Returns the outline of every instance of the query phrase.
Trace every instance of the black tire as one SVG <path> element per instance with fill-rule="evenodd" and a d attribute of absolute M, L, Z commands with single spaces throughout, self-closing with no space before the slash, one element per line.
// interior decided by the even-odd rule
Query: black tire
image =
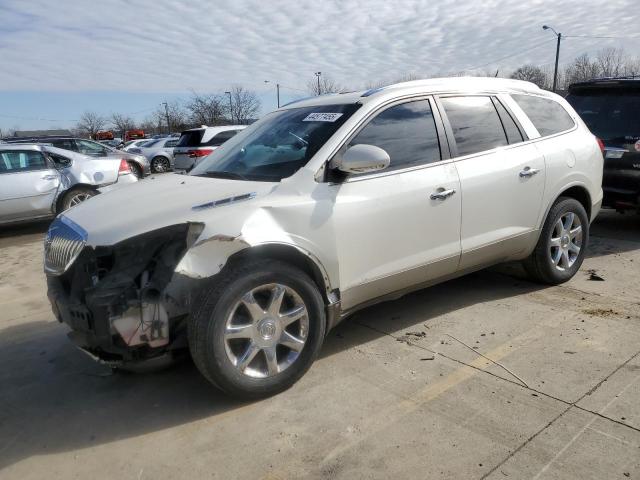
<path fill-rule="evenodd" d="M 133 175 L 139 179 L 143 179 L 143 171 L 140 165 L 133 161 L 129 161 L 127 162 Z"/>
<path fill-rule="evenodd" d="M 549 211 L 537 244 L 531 255 L 523 261 L 523 266 L 532 280 L 542 283 L 553 285 L 564 283 L 573 277 L 579 269 L 583 261 L 589 238 L 589 219 L 584 207 L 580 202 L 573 198 L 565 197 L 559 197 Z M 564 268 L 557 267 L 553 262 L 551 240 L 558 221 L 569 213 L 575 214 L 580 222 L 582 238 L 579 252 L 571 265 Z"/>
<path fill-rule="evenodd" d="M 64 211 L 98 194 L 98 193 L 95 189 L 88 187 L 75 187 L 65 192 L 59 205 L 60 205 L 59 211 Z"/>
<path fill-rule="evenodd" d="M 164 156 L 155 156 L 151 161 L 150 166 L 152 173 L 165 173 L 171 170 L 171 166 L 170 162 L 168 158 Z"/>
<path fill-rule="evenodd" d="M 308 370 L 315 359 L 323 342 L 326 324 L 324 303 L 316 284 L 302 271 L 286 263 L 275 260 L 267 259 L 236 264 L 217 275 L 210 287 L 194 304 L 188 327 L 189 347 L 194 362 L 202 374 L 213 384 L 231 396 L 248 399 L 259 398 L 276 394 L 290 387 Z M 302 300 L 306 309 L 308 321 L 308 332 L 304 346 L 293 363 L 275 375 L 262 378 L 251 377 L 240 371 L 232 362 L 225 349 L 224 333 L 227 319 L 242 296 L 247 292 L 262 285 L 277 283 L 291 288 Z"/>

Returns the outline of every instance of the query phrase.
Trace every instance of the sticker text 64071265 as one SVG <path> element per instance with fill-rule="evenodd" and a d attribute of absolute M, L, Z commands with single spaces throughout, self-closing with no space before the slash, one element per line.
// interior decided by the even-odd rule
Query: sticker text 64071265
<path fill-rule="evenodd" d="M 340 113 L 335 113 L 317 112 L 315 113 L 311 113 L 301 121 L 308 122 L 312 121 L 319 122 L 334 122 L 343 115 Z"/>

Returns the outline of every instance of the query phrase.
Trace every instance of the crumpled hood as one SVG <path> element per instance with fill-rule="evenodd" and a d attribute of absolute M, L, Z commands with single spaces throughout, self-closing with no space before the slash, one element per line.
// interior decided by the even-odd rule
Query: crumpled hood
<path fill-rule="evenodd" d="M 98 195 L 83 203 L 64 212 L 63 215 L 79 225 L 88 233 L 87 244 L 95 246 L 105 246 L 112 245 L 128 238 L 167 226 L 189 222 L 210 223 L 220 213 L 237 205 L 245 205 L 270 192 L 277 184 L 266 182 L 252 182 L 210 178 L 173 174 L 165 174 L 161 176 L 152 176 L 144 180 Z M 204 204 L 248 194 L 256 194 L 250 199 L 213 207 Z M 204 205 L 202 208 L 192 208 Z"/>

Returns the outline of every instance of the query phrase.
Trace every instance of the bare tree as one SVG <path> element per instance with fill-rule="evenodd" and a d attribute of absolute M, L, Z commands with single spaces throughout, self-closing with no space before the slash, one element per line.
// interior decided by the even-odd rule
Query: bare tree
<path fill-rule="evenodd" d="M 527 81 L 531 82 L 535 84 L 541 88 L 548 88 L 549 83 L 549 79 L 547 75 L 540 67 L 532 65 L 523 65 L 516 70 L 511 74 L 510 78 L 514 79 Z"/>
<path fill-rule="evenodd" d="M 130 117 L 126 115 L 117 113 L 111 113 L 110 121 L 115 130 L 120 134 L 121 138 L 124 139 L 126 131 L 131 130 L 135 128 L 135 121 Z"/>
<path fill-rule="evenodd" d="M 236 122 L 240 124 L 246 124 L 258 115 L 261 105 L 260 101 L 255 93 L 247 90 L 243 87 L 239 85 L 236 85 L 231 88 L 231 110 L 230 114 L 231 122 Z"/>
<path fill-rule="evenodd" d="M 574 61 L 565 68 L 565 81 L 566 85 L 578 82 L 589 80 L 593 78 L 597 78 L 600 74 L 600 69 L 597 63 L 592 61 L 587 54 L 582 54 L 574 59 Z"/>
<path fill-rule="evenodd" d="M 167 106 L 161 105 L 151 114 L 154 119 L 154 122 L 157 126 L 158 133 L 182 130 L 187 126 L 187 113 L 180 103 L 177 100 L 172 102 L 167 102 Z"/>
<path fill-rule="evenodd" d="M 192 96 L 186 105 L 189 115 L 190 123 L 197 125 L 203 125 L 214 126 L 223 123 L 225 115 L 228 111 L 228 106 L 225 98 L 218 94 L 213 94 L 205 95 L 192 92 Z"/>
<path fill-rule="evenodd" d="M 604 77 L 612 77 L 621 76 L 624 66 L 626 60 L 624 52 L 622 49 L 609 47 L 610 48 L 604 48 L 597 52 L 595 62 L 599 69 L 599 76 Z"/>
<path fill-rule="evenodd" d="M 329 76 L 321 75 L 318 83 L 318 78 L 315 78 L 308 81 L 307 86 L 308 91 L 313 95 L 318 95 L 334 93 L 338 93 L 346 91 L 344 87 L 340 85 L 336 82 Z"/>
<path fill-rule="evenodd" d="M 86 134 L 92 138 L 94 138 L 96 133 L 105 127 L 107 120 L 102 116 L 94 112 L 90 111 L 85 111 L 80 118 L 77 125 L 77 129 L 84 134 Z"/>

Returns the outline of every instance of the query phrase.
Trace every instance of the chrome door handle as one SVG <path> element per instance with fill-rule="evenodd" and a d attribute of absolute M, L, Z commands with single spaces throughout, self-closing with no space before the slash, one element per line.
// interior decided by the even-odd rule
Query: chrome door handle
<path fill-rule="evenodd" d="M 537 174 L 541 170 L 537 169 L 533 169 L 529 167 L 525 167 L 522 171 L 519 172 L 519 176 L 522 178 L 531 177 Z"/>
<path fill-rule="evenodd" d="M 446 190 L 438 191 L 436 192 L 431 194 L 430 197 L 433 200 L 444 200 L 449 197 L 456 193 L 456 189 L 448 189 L 450 190 Z"/>

